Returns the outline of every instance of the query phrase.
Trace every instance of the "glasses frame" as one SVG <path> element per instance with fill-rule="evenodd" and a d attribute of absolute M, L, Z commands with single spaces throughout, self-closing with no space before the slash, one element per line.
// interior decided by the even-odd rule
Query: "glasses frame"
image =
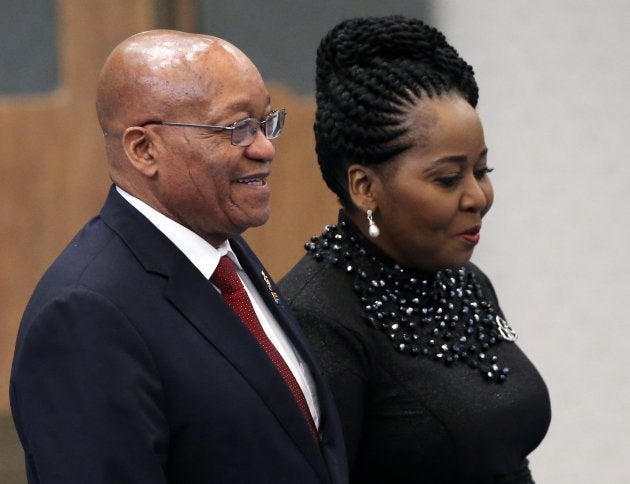
<path fill-rule="evenodd" d="M 236 129 L 243 125 L 249 125 L 253 122 L 257 123 L 257 130 L 260 130 L 268 140 L 276 139 L 282 132 L 286 115 L 286 109 L 283 108 L 270 112 L 262 121 L 254 118 L 243 118 L 227 126 L 176 122 L 164 121 L 148 121 L 139 126 L 143 127 L 149 124 L 182 127 L 189 127 L 207 129 L 212 129 L 224 131 L 231 131 L 231 143 L 233 146 L 244 147 L 250 146 L 255 140 L 256 133 L 252 133 L 251 140 L 246 143 L 242 142 L 238 143 L 234 141 L 234 134 Z M 275 116 L 278 116 L 278 123 L 280 126 L 276 133 L 267 133 L 267 126 L 270 119 Z"/>

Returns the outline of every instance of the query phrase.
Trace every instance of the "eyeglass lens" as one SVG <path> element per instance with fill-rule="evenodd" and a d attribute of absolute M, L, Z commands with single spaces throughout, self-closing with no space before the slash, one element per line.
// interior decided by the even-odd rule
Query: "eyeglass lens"
<path fill-rule="evenodd" d="M 232 144 L 238 146 L 247 146 L 252 144 L 259 128 L 264 126 L 264 134 L 267 139 L 274 139 L 278 137 L 282 130 L 285 114 L 285 110 L 279 110 L 271 113 L 262 121 L 251 118 L 240 121 L 235 124 L 232 131 Z"/>

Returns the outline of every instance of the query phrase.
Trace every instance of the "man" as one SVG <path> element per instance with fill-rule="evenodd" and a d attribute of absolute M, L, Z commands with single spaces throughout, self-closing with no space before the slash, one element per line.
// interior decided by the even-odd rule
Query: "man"
<path fill-rule="evenodd" d="M 97 111 L 105 138 L 110 174 L 114 184 L 99 216 L 82 229 L 43 277 L 28 304 L 19 332 L 11 379 L 11 408 L 25 452 L 29 482 L 58 483 L 206 483 L 210 482 L 305 483 L 346 481 L 345 450 L 333 401 L 294 318 L 288 314 L 265 270 L 239 235 L 248 228 L 265 224 L 269 215 L 269 188 L 266 182 L 275 150 L 270 140 L 282 130 L 284 111 L 272 111 L 269 96 L 258 70 L 240 50 L 223 40 L 209 36 L 159 30 L 139 34 L 122 42 L 105 62 L 98 84 Z"/>

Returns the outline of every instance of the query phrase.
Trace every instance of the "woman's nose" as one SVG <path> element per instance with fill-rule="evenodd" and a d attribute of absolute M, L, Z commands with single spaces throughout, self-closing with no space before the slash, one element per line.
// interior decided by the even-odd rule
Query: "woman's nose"
<path fill-rule="evenodd" d="M 463 193 L 461 201 L 462 209 L 467 210 L 471 210 L 477 212 L 484 212 L 489 202 L 489 195 L 483 183 L 489 183 L 489 181 L 482 182 L 473 176 L 471 180 L 466 184 L 464 193 Z"/>

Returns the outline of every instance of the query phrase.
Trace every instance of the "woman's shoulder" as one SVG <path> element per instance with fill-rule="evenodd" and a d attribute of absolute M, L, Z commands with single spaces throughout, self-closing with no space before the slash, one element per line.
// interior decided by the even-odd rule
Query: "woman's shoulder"
<path fill-rule="evenodd" d="M 291 304 L 299 300 L 303 301 L 311 299 L 316 295 L 319 300 L 323 299 L 327 300 L 336 294 L 340 293 L 344 294 L 348 291 L 352 291 L 352 279 L 347 277 L 344 273 L 325 261 L 319 261 L 310 254 L 307 254 L 279 281 L 278 285 L 285 299 Z"/>
<path fill-rule="evenodd" d="M 365 325 L 361 310 L 360 300 L 354 290 L 354 276 L 346 272 L 324 260 L 318 261 L 310 254 L 306 254 L 278 283 L 281 294 L 287 305 L 300 321 L 303 326 L 318 326 L 336 331 L 342 328 L 354 332 L 363 332 Z"/>
<path fill-rule="evenodd" d="M 316 264 L 314 260 L 307 254 L 302 257 L 278 282 L 278 285 L 286 298 L 297 293 L 302 291 L 304 287 L 321 277 L 320 273 L 323 268 L 322 264 Z"/>

